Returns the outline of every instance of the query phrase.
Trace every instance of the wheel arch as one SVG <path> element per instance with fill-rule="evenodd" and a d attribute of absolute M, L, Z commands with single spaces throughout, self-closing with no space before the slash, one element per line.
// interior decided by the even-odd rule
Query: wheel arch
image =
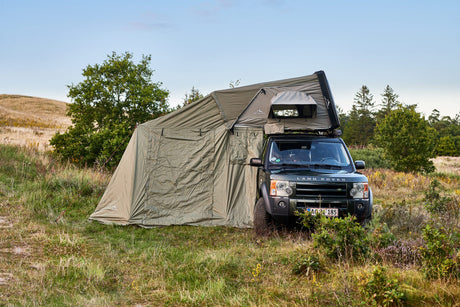
<path fill-rule="evenodd" d="M 260 190 L 260 196 L 263 198 L 266 211 L 271 215 L 272 215 L 272 211 L 271 209 L 268 188 L 267 184 L 264 181 L 261 185 Z"/>

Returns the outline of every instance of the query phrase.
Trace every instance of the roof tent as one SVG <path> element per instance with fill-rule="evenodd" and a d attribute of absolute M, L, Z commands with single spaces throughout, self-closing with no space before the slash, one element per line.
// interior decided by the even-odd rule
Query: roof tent
<path fill-rule="evenodd" d="M 90 219 L 104 223 L 124 225 L 132 224 L 147 227 L 166 225 L 187 225 L 252 227 L 253 209 L 256 198 L 256 169 L 249 165 L 250 158 L 261 156 L 265 133 L 290 130 L 329 131 L 339 127 L 338 117 L 325 74 L 321 71 L 308 76 L 262 83 L 213 92 L 202 99 L 167 115 L 139 125 L 134 132 L 118 166 L 111 179 L 100 201 Z"/>
<path fill-rule="evenodd" d="M 234 127 L 254 127 L 265 128 L 265 133 L 269 134 L 274 133 L 281 133 L 291 130 L 316 131 L 331 131 L 339 127 L 339 120 L 329 87 L 324 72 L 320 71 L 311 76 L 317 77 L 316 82 L 306 82 L 301 84 L 286 86 L 274 86 L 261 88 L 235 122 Z"/>

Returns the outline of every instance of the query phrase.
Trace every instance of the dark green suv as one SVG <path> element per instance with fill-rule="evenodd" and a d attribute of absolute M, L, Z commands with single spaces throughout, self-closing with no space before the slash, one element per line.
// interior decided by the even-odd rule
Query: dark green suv
<path fill-rule="evenodd" d="M 283 223 L 291 223 L 296 220 L 295 212 L 307 210 L 314 214 L 320 212 L 329 217 L 341 217 L 351 214 L 355 216 L 359 222 L 364 223 L 372 217 L 372 192 L 369 186 L 367 177 L 357 171 L 364 168 L 365 164 L 363 161 L 353 161 L 351 156 L 345 144 L 341 138 L 331 135 L 287 134 L 269 136 L 266 142 L 263 157 L 251 159 L 250 165 L 258 167 L 258 198 L 254 211 L 254 228 L 257 234 L 264 233 L 272 221 Z"/>

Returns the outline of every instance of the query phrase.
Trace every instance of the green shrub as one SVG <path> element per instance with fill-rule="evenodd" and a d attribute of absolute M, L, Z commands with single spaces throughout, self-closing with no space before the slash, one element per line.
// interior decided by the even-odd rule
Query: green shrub
<path fill-rule="evenodd" d="M 433 162 L 429 160 L 434 156 L 436 130 L 429 125 L 422 115 L 415 110 L 415 106 L 404 106 L 392 111 L 381 121 L 377 124 L 374 143 L 383 148 L 384 148 L 386 156 L 390 158 L 396 171 L 411 172 L 422 172 L 429 173 L 435 170 Z"/>
<path fill-rule="evenodd" d="M 406 300 L 406 294 L 400 287 L 398 279 L 392 279 L 387 276 L 387 272 L 385 267 L 375 267 L 371 275 L 363 277 L 360 284 L 362 291 L 368 299 L 379 306 L 394 306 L 403 305 Z"/>
<path fill-rule="evenodd" d="M 318 255 L 312 253 L 308 253 L 306 254 L 301 256 L 296 262 L 293 269 L 293 272 L 298 275 L 303 274 L 309 277 L 311 273 L 317 273 L 323 270 L 324 270 L 324 265 L 321 261 Z"/>
<path fill-rule="evenodd" d="M 381 168 L 387 168 L 387 169 L 391 168 L 391 164 L 389 160 L 384 156 L 384 150 L 381 148 L 375 148 L 369 147 L 367 148 L 360 148 L 362 149 L 356 148 L 350 148 L 350 153 L 354 161 L 359 160 L 363 160 L 366 164 L 366 168 L 372 168 L 370 169 Z"/>
<path fill-rule="evenodd" d="M 344 218 L 331 218 L 321 217 L 321 222 L 318 227 L 317 232 L 312 235 L 314 242 L 314 246 L 324 251 L 329 258 L 339 260 L 352 261 L 356 260 L 361 261 L 367 257 L 369 253 L 369 240 L 366 231 L 356 222 L 356 218 L 350 215 Z"/>
<path fill-rule="evenodd" d="M 440 194 L 444 190 L 439 181 L 436 178 L 431 181 L 429 188 L 425 191 L 424 204 L 425 209 L 430 213 L 432 221 L 436 221 L 440 224 L 449 229 L 458 229 L 459 224 L 460 212 L 460 205 L 457 197 L 453 196 L 444 196 Z"/>
<path fill-rule="evenodd" d="M 457 232 L 451 232 L 442 227 L 438 228 L 428 224 L 423 231 L 423 238 L 427 246 L 421 248 L 422 262 L 422 270 L 426 278 L 432 279 L 437 278 L 460 278 L 460 254 L 459 250 L 460 246 L 460 234 Z"/>
<path fill-rule="evenodd" d="M 449 197 L 444 197 L 440 195 L 441 185 L 437 179 L 433 179 L 430 184 L 429 189 L 425 193 L 425 207 L 428 212 L 436 215 L 445 213 L 447 210 L 447 204 L 450 200 Z"/>
<path fill-rule="evenodd" d="M 321 223 L 321 220 L 322 214 L 318 214 L 314 215 L 310 212 L 309 211 L 299 212 L 297 210 L 296 215 L 299 219 L 298 218 L 298 222 L 307 232 L 308 237 L 310 237 L 313 232 L 318 228 Z"/>
<path fill-rule="evenodd" d="M 379 249 L 384 248 L 390 245 L 396 241 L 396 238 L 386 223 L 380 221 L 380 217 L 376 216 L 367 226 L 371 231 L 370 236 L 370 242 L 371 246 L 375 249 Z"/>

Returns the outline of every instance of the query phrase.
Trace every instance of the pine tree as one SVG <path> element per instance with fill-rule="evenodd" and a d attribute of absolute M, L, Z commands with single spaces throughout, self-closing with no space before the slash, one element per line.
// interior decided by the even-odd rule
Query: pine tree
<path fill-rule="evenodd" d="M 354 104 L 348 118 L 347 126 L 343 138 L 348 144 L 355 145 L 368 145 L 373 137 L 376 123 L 373 111 L 374 107 L 373 96 L 367 86 L 363 85 L 360 90 L 356 94 L 354 100 Z"/>
<path fill-rule="evenodd" d="M 389 85 L 387 85 L 384 90 L 383 94 L 381 94 L 382 98 L 381 109 L 377 112 L 376 117 L 376 121 L 378 122 L 382 120 L 393 110 L 402 104 L 398 101 L 399 97 Z"/>

